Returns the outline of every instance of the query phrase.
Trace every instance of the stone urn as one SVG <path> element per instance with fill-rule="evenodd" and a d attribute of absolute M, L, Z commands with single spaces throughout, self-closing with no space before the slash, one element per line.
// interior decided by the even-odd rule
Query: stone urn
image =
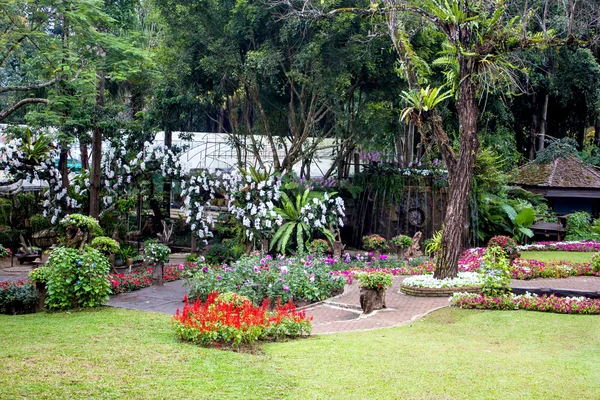
<path fill-rule="evenodd" d="M 164 285 L 163 277 L 164 263 L 154 263 L 152 267 L 152 284 L 160 286 Z"/>
<path fill-rule="evenodd" d="M 372 311 L 386 308 L 385 297 L 386 289 L 370 289 L 360 287 L 360 305 L 362 310 L 364 314 L 370 314 Z"/>
<path fill-rule="evenodd" d="M 44 310 L 45 301 L 47 296 L 47 290 L 46 283 L 39 282 L 35 282 L 35 288 L 36 296 L 37 300 L 35 306 L 35 312 L 43 312 Z"/>
<path fill-rule="evenodd" d="M 334 257 L 341 258 L 342 255 L 343 245 L 341 241 L 334 241 L 333 249 L 333 253 Z"/>

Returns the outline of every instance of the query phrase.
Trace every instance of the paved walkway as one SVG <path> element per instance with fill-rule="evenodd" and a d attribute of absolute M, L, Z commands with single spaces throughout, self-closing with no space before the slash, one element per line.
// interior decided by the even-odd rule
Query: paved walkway
<path fill-rule="evenodd" d="M 405 277 L 395 277 L 392 287 L 386 293 L 386 299 L 387 309 L 378 311 L 366 316 L 362 314 L 359 303 L 359 290 L 357 284 L 347 285 L 343 294 L 305 307 L 307 314 L 313 317 L 313 333 L 321 334 L 374 329 L 397 326 L 409 323 L 435 310 L 449 305 L 448 298 L 433 298 L 406 296 L 400 292 L 399 288 L 402 281 Z M 187 292 L 187 287 L 182 287 L 182 281 L 166 283 L 163 287 L 151 287 L 129 293 L 112 296 L 109 303 L 111 306 L 172 314 L 182 306 L 183 297 Z M 516 287 L 534 289 L 552 288 L 565 290 L 600 291 L 600 277 L 570 277 L 562 279 L 539 279 L 527 281 L 513 280 L 512 284 Z"/>

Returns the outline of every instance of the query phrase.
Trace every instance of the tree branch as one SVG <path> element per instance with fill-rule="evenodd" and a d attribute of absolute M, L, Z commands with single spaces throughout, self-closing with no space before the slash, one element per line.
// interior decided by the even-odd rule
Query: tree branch
<path fill-rule="evenodd" d="M 34 84 L 27 86 L 23 86 L 3 87 L 5 88 L 0 87 L 0 93 L 18 91 L 26 91 L 35 90 L 51 86 L 55 84 L 61 80 L 62 76 L 59 75 L 53 79 L 45 82 Z"/>
<path fill-rule="evenodd" d="M 26 98 L 13 105 L 6 110 L 2 111 L 0 111 L 0 122 L 2 121 L 10 115 L 21 107 L 28 104 L 37 103 L 41 103 L 48 104 L 49 100 L 48 99 L 40 98 Z"/>

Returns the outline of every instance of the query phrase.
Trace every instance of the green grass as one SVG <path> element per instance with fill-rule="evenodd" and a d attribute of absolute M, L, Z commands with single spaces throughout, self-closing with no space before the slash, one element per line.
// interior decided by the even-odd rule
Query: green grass
<path fill-rule="evenodd" d="M 166 398 L 213 399 L 239 398 L 250 399 L 515 399 L 600 399 L 600 318 L 593 316 L 560 315 L 518 311 L 510 312 L 443 309 L 407 326 L 399 328 L 312 337 L 296 341 L 266 344 L 258 354 L 238 353 L 203 348 L 177 341 L 170 330 L 170 316 L 129 310 L 105 308 L 94 311 L 16 316 L 0 316 L 0 366 L 0 398 L 95 398 L 118 399 Z"/>
<path fill-rule="evenodd" d="M 521 258 L 528 259 L 533 259 L 538 260 L 544 262 L 565 261 L 569 261 L 577 263 L 586 262 L 590 262 L 592 257 L 596 253 L 592 252 L 578 252 L 556 251 L 521 251 Z"/>

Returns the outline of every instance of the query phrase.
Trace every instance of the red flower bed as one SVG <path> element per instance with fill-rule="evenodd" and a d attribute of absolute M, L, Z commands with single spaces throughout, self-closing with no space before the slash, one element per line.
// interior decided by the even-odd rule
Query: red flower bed
<path fill-rule="evenodd" d="M 172 321 L 174 331 L 179 338 L 206 346 L 230 345 L 235 347 L 252 344 L 259 340 L 274 340 L 284 338 L 291 338 L 310 334 L 311 324 L 304 311 L 298 312 L 291 301 L 283 306 L 278 302 L 275 310 L 269 311 L 269 299 L 265 299 L 261 307 L 257 307 L 246 297 L 233 293 L 226 293 L 220 296 L 218 292 L 211 292 L 208 296 L 207 302 L 203 303 L 198 299 L 193 304 L 189 304 L 187 295 L 184 299 L 184 307 L 182 311 L 178 309 Z"/>

